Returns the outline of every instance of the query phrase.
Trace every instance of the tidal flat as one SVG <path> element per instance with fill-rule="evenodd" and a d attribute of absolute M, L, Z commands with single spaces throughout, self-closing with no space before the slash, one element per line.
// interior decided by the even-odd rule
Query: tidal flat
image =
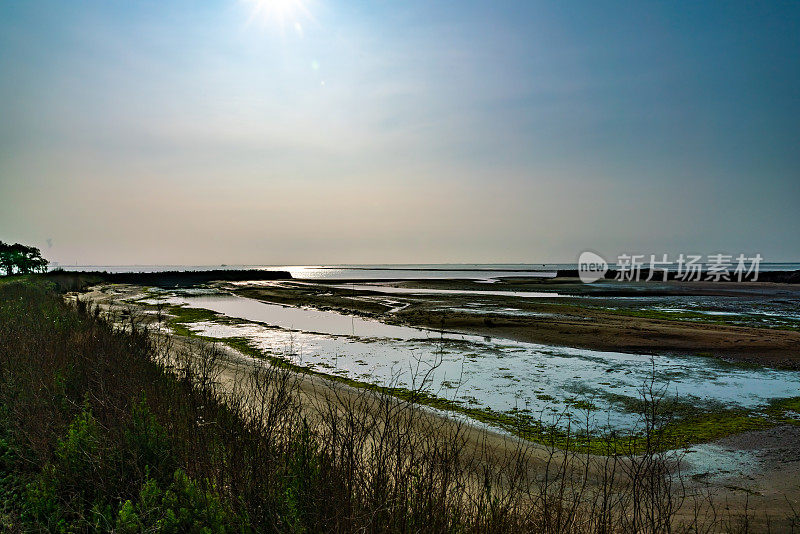
<path fill-rule="evenodd" d="M 795 284 L 759 283 L 625 283 L 610 281 L 587 285 L 571 279 L 502 278 L 489 285 L 483 281 L 451 280 L 313 282 L 303 281 L 238 283 L 228 286 L 237 294 L 273 303 L 333 310 L 377 319 L 388 323 L 459 332 L 548 345 L 575 347 L 603 351 L 648 354 L 709 355 L 726 360 L 786 369 L 800 369 L 800 316 L 800 291 Z"/>
<path fill-rule="evenodd" d="M 720 323 L 714 313 L 725 298 L 738 300 L 750 314 L 760 299 L 766 303 L 773 288 L 759 289 L 748 299 L 741 299 L 741 287 L 732 295 L 720 296 L 703 287 L 686 296 L 659 286 L 649 291 L 617 285 L 612 296 L 602 285 L 597 288 L 547 280 L 523 281 L 510 279 L 487 285 L 463 280 L 352 283 L 291 281 L 220 284 L 203 289 L 169 290 L 152 288 L 135 302 L 148 307 L 163 306 L 174 316 L 171 324 L 182 333 L 225 342 L 256 355 L 281 361 L 300 369 L 359 384 L 385 388 L 400 396 L 409 391 L 424 390 L 427 404 L 447 409 L 534 440 L 545 430 L 581 427 L 586 431 L 586 447 L 597 449 L 590 436 L 607 436 L 610 432 L 635 433 L 641 419 L 638 404 L 645 384 L 663 396 L 674 418 L 669 427 L 671 445 L 679 447 L 796 419 L 778 408 L 800 394 L 800 376 L 788 366 L 766 367 L 746 358 L 714 358 L 711 352 L 696 350 L 689 335 L 682 350 L 614 350 L 581 347 L 582 336 L 576 335 L 563 344 L 536 343 L 518 335 L 506 335 L 506 322 L 513 321 L 515 333 L 541 325 L 587 322 L 596 330 L 615 326 L 601 322 L 621 319 L 636 331 L 647 323 L 697 334 L 699 323 L 709 339 L 753 335 L 752 330 L 792 337 L 792 330 Z M 690 323 L 681 316 L 672 319 L 631 316 L 637 309 L 646 315 L 649 306 L 674 306 L 676 301 L 686 301 L 701 311 L 707 302 L 710 321 Z M 792 295 L 780 296 L 787 305 L 768 308 L 780 320 L 792 321 Z M 619 294 L 637 291 L 635 297 Z"/>

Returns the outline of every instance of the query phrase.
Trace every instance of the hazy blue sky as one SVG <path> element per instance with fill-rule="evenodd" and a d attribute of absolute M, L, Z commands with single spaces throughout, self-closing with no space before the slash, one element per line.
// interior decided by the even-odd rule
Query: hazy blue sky
<path fill-rule="evenodd" d="M 214 0 L 205 2 L 9 1 L 0 2 L 0 240 L 37 244 L 49 258 L 66 263 L 254 263 L 572 261 L 586 247 L 611 256 L 624 252 L 761 253 L 767 261 L 800 261 L 800 2 L 583 2 L 277 1 Z"/>

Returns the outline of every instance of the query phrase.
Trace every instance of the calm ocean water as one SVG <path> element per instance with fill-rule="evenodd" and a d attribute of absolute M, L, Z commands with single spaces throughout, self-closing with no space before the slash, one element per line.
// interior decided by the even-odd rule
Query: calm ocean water
<path fill-rule="evenodd" d="M 554 264 L 396 264 L 310 265 L 51 265 L 51 268 L 59 267 L 65 270 L 74 271 L 143 272 L 227 269 L 279 270 L 289 271 L 296 279 L 421 279 L 485 279 L 501 277 L 540 277 L 553 276 L 557 270 L 570 269 L 577 269 L 577 264 L 572 263 Z M 765 263 L 760 266 L 760 271 L 785 271 L 800 270 L 800 263 Z"/>

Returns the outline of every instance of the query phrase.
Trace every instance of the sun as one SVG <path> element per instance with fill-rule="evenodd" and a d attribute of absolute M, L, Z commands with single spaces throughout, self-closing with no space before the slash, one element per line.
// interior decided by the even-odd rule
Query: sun
<path fill-rule="evenodd" d="M 258 22 L 264 25 L 271 25 L 276 26 L 283 30 L 288 26 L 293 27 L 299 31 L 301 19 L 306 19 L 311 17 L 307 6 L 305 0 L 243 0 L 252 8 L 248 23 Z"/>

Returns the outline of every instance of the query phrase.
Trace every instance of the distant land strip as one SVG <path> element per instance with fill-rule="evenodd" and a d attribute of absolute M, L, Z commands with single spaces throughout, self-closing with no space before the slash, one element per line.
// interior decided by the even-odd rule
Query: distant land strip
<path fill-rule="evenodd" d="M 76 271 L 60 271 L 56 270 L 48 272 L 46 276 L 56 281 L 63 279 L 71 279 L 79 276 L 99 282 L 116 283 L 122 283 L 160 287 L 187 287 L 213 281 L 253 281 L 291 279 L 291 275 L 288 271 L 270 270 L 223 270 L 189 271 L 135 272 Z"/>

